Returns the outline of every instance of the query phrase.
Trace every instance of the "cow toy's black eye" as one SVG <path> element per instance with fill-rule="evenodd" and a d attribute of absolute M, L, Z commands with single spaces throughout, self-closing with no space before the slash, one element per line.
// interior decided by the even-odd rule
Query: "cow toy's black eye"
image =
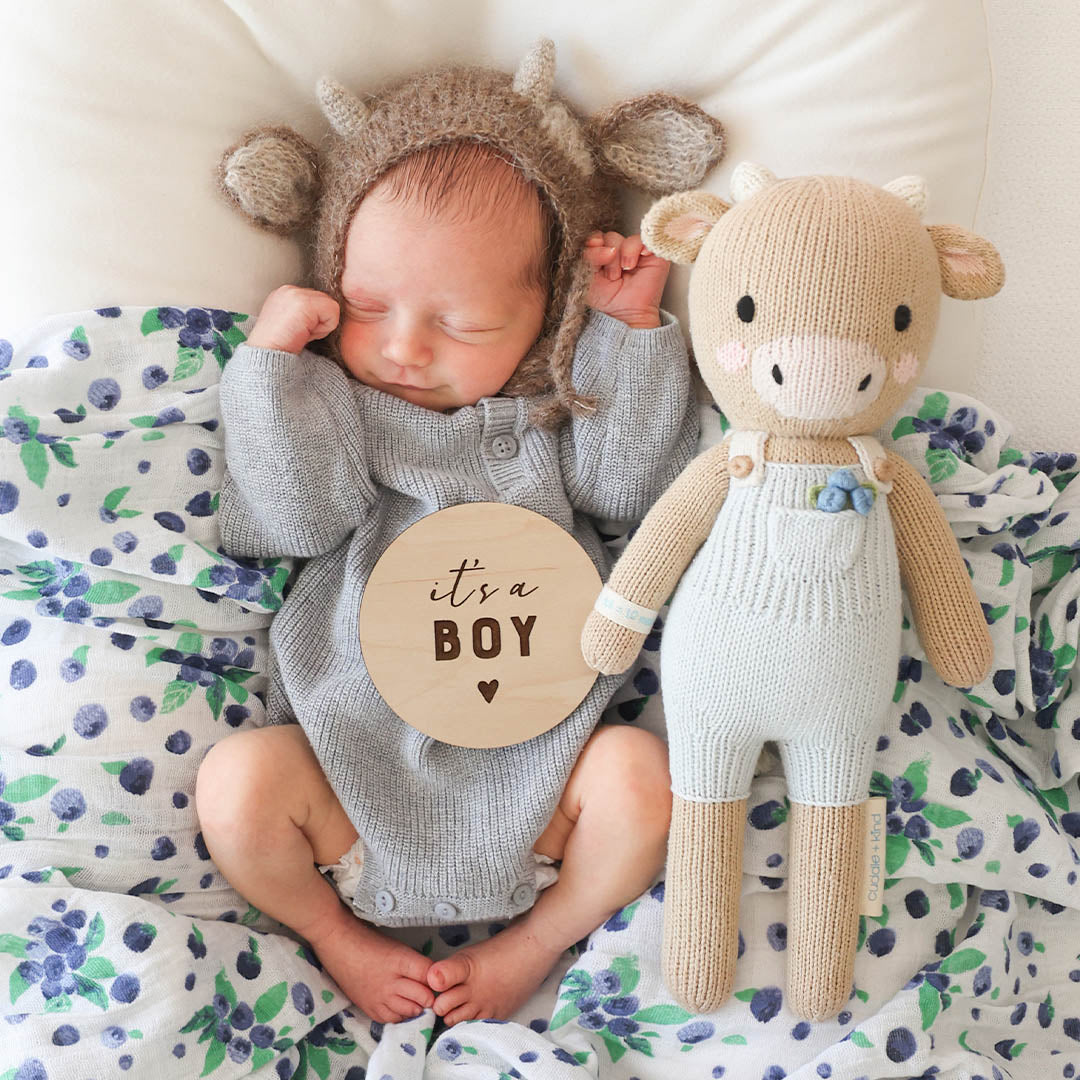
<path fill-rule="evenodd" d="M 748 323 L 753 320 L 755 312 L 755 304 L 753 298 L 748 295 L 744 295 L 737 301 L 737 314 L 742 321 Z"/>
<path fill-rule="evenodd" d="M 905 331 L 911 323 L 912 313 L 910 309 L 907 305 L 901 304 L 896 309 L 894 313 L 894 327 L 899 332 Z"/>

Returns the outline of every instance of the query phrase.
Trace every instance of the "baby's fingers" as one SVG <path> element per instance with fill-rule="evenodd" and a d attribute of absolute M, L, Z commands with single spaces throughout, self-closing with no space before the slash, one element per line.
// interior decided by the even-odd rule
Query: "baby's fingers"
<path fill-rule="evenodd" d="M 623 267 L 618 256 L 625 238 L 621 234 L 612 231 L 604 234 L 604 243 L 615 251 L 615 255 L 606 267 L 606 275 L 609 281 L 616 281 L 620 279 Z"/>
<path fill-rule="evenodd" d="M 638 261 L 645 249 L 639 234 L 624 238 L 620 247 L 619 258 L 622 270 L 632 270 L 636 268 Z"/>

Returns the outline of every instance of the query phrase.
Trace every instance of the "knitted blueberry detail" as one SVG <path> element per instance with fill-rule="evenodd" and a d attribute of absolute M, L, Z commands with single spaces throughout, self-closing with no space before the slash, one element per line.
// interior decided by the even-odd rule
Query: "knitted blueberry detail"
<path fill-rule="evenodd" d="M 876 498 L 876 491 L 872 484 L 860 484 L 852 472 L 847 468 L 835 470 L 830 476 L 826 485 L 816 485 L 811 488 L 809 494 L 810 506 L 829 513 L 838 513 L 850 507 L 863 516 L 868 514 Z"/>

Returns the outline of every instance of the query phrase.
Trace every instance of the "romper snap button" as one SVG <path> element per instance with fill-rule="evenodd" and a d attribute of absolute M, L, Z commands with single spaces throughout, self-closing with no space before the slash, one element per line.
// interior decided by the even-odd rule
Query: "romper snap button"
<path fill-rule="evenodd" d="M 381 889 L 376 892 L 374 897 L 375 905 L 379 912 L 384 914 L 388 913 L 394 909 L 396 902 L 392 893 L 385 889 Z"/>
<path fill-rule="evenodd" d="M 530 905 L 533 901 L 535 897 L 535 890 L 529 885 L 524 883 L 517 886 L 512 893 L 511 900 L 516 906 L 523 907 Z"/>
<path fill-rule="evenodd" d="M 516 438 L 510 435 L 499 435 L 492 439 L 490 446 L 492 454 L 496 459 L 505 460 L 512 458 L 518 453 L 518 442 Z"/>
<path fill-rule="evenodd" d="M 447 901 L 439 901 L 434 906 L 434 914 L 441 919 L 448 919 L 453 918 L 458 915 L 458 908 L 453 904 Z"/>

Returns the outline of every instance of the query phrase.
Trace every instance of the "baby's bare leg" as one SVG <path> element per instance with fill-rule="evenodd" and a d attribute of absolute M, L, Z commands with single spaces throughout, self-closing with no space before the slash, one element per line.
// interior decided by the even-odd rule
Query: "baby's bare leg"
<path fill-rule="evenodd" d="M 591 736 L 572 772 L 555 817 L 535 845 L 535 851 L 563 861 L 558 881 L 542 892 L 534 907 L 500 934 L 475 946 L 470 946 L 431 966 L 428 984 L 439 993 L 433 1008 L 450 1024 L 479 1017 L 506 1018 L 528 1000 L 567 947 L 581 939 L 648 887 L 664 863 L 671 803 L 666 747 L 654 735 L 636 728 L 602 727 Z"/>
<path fill-rule="evenodd" d="M 265 727 L 229 736 L 213 747 L 200 767 L 195 795 L 206 847 L 229 882 L 255 906 L 296 931 L 310 943 L 326 969 L 350 999 L 375 1020 L 397 1022 L 431 1006 L 434 997 L 425 980 L 431 962 L 403 944 L 388 939 L 345 909 L 332 885 L 317 871 L 316 864 L 333 864 L 352 846 L 358 835 L 326 779 L 301 729 L 295 725 Z"/>

